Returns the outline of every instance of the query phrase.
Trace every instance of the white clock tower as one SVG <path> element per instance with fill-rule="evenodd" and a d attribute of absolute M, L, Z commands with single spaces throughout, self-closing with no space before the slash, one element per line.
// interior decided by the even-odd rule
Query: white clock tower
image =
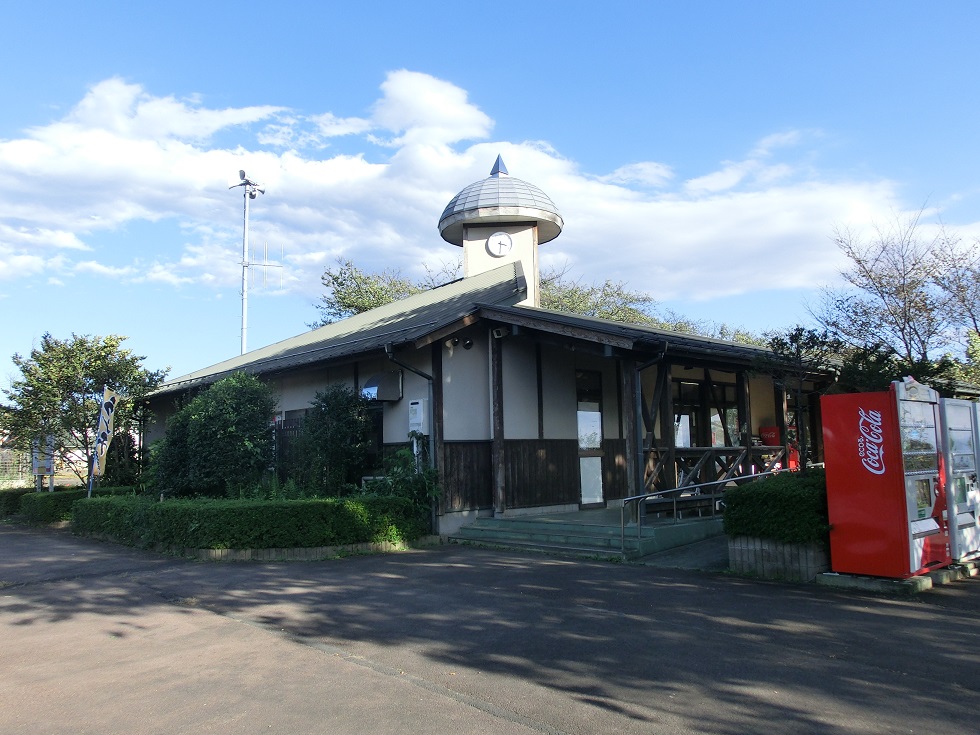
<path fill-rule="evenodd" d="M 515 261 L 520 261 L 527 282 L 528 296 L 523 305 L 540 306 L 540 283 L 538 257 L 538 246 L 556 238 L 562 232 L 563 220 L 550 198 L 534 185 L 509 176 L 502 159 L 499 155 L 489 177 L 466 187 L 449 202 L 440 219 L 438 227 L 444 240 L 463 248 L 464 277 L 475 275 Z"/>

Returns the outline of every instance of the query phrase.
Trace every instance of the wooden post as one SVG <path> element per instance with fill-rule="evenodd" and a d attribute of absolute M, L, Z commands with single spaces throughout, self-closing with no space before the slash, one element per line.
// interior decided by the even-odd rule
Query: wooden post
<path fill-rule="evenodd" d="M 672 364 L 666 360 L 660 364 L 659 369 L 665 371 L 664 378 L 664 388 L 661 398 L 662 402 L 661 409 L 661 440 L 667 448 L 667 456 L 664 469 L 664 489 L 672 489 L 677 487 L 676 452 L 676 440 L 674 428 L 674 413 L 671 374 Z"/>
<path fill-rule="evenodd" d="M 445 482 L 445 462 L 443 417 L 444 413 L 443 374 L 443 345 L 441 340 L 433 343 L 431 349 L 432 381 L 432 424 L 431 429 L 435 456 L 431 459 L 437 471 L 440 484 Z M 443 502 L 440 497 L 438 513 L 444 512 Z"/>
<path fill-rule="evenodd" d="M 506 475 L 506 464 L 504 438 L 503 396 L 502 375 L 502 340 L 490 336 L 490 363 L 492 429 L 492 462 L 495 514 L 503 514 L 506 507 L 505 479 Z"/>
<path fill-rule="evenodd" d="M 642 400 L 639 389 L 639 378 L 634 358 L 620 360 L 621 386 L 623 399 L 621 403 L 623 414 L 621 418 L 621 426 L 625 443 L 625 455 L 627 482 L 626 497 L 637 495 L 642 484 L 642 464 L 640 460 L 642 436 L 641 419 L 637 407 Z"/>
<path fill-rule="evenodd" d="M 752 426 L 751 405 L 748 380 L 744 370 L 737 370 L 736 375 L 736 397 L 740 436 L 740 444 L 747 450 L 746 455 L 748 466 L 739 470 L 738 474 L 751 474 L 752 454 Z"/>

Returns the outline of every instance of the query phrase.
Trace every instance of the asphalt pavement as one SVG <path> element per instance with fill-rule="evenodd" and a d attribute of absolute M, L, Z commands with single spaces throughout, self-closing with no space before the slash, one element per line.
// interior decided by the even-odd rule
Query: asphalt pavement
<path fill-rule="evenodd" d="M 187 561 L 72 536 L 66 532 L 0 524 L 0 732 L 8 735 L 47 733 L 350 733 L 709 733 L 723 735 L 762 733 L 977 733 L 980 710 L 976 687 L 980 677 L 980 579 L 963 580 L 908 598 L 892 598 L 820 587 L 762 582 L 720 572 L 575 560 L 456 546 L 321 561 L 280 563 Z"/>

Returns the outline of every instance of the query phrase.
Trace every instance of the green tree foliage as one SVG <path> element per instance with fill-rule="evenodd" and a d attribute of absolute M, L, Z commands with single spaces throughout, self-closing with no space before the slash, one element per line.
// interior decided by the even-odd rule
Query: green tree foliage
<path fill-rule="evenodd" d="M 658 315 L 656 300 L 648 294 L 629 289 L 624 282 L 609 280 L 599 283 L 589 283 L 567 277 L 568 268 L 552 268 L 541 274 L 541 307 L 553 310 L 750 344 L 762 344 L 762 338 L 743 329 L 728 324 L 690 320 L 670 312 Z M 337 269 L 328 269 L 321 278 L 326 291 L 317 307 L 321 318 L 309 326 L 316 328 L 456 280 L 462 267 L 460 262 L 445 264 L 437 271 L 426 269 L 426 277 L 416 282 L 404 277 L 399 271 L 387 270 L 380 273 L 368 273 L 358 268 L 349 260 L 339 260 Z"/>
<path fill-rule="evenodd" d="M 935 359 L 923 359 L 909 360 L 899 355 L 888 345 L 873 344 L 845 349 L 842 356 L 839 384 L 842 389 L 852 392 L 871 392 L 888 390 L 890 383 L 908 375 L 936 390 L 942 395 L 949 397 L 954 396 L 956 381 L 970 379 L 970 375 L 961 363 L 947 354 Z"/>
<path fill-rule="evenodd" d="M 326 290 L 317 307 L 320 313 L 320 319 L 310 326 L 316 328 L 378 307 L 420 292 L 424 289 L 419 285 L 402 276 L 399 271 L 388 269 L 376 274 L 363 272 L 349 260 L 339 260 L 337 269 L 327 269 L 320 278 Z"/>
<path fill-rule="evenodd" d="M 333 385 L 317 393 L 303 421 L 301 432 L 289 462 L 293 479 L 314 495 L 340 495 L 363 474 L 370 446 L 369 439 L 370 425 L 367 400 L 347 386 Z"/>
<path fill-rule="evenodd" d="M 650 295 L 628 289 L 624 283 L 608 280 L 601 283 L 586 283 L 568 278 L 565 270 L 553 269 L 542 273 L 540 299 L 543 308 L 616 321 L 653 326 L 662 324 L 652 315 L 656 302 Z"/>
<path fill-rule="evenodd" d="M 271 389 L 256 377 L 243 373 L 236 373 L 209 387 L 177 411 L 168 422 L 165 437 L 154 448 L 151 458 L 154 491 L 175 495 L 199 494 L 238 497 L 252 489 L 272 465 L 274 458 L 274 427 L 272 421 L 277 402 Z"/>
<path fill-rule="evenodd" d="M 567 268 L 552 268 L 541 274 L 541 306 L 546 309 L 634 324 L 686 334 L 703 336 L 749 344 L 762 344 L 762 338 L 741 328 L 722 323 L 690 320 L 671 311 L 659 311 L 656 299 L 646 293 L 629 289 L 624 282 L 609 280 L 599 283 L 585 283 L 580 279 L 572 279 L 567 276 Z"/>
<path fill-rule="evenodd" d="M 45 332 L 39 346 L 33 349 L 28 358 L 16 353 L 12 359 L 21 374 L 4 393 L 9 403 L 0 408 L 0 427 L 8 436 L 9 445 L 28 452 L 34 440 L 50 435 L 55 437 L 57 458 L 84 482 L 88 474 L 88 461 L 80 457 L 91 457 L 101 398 L 105 386 L 125 395 L 115 411 L 114 428 L 116 436 L 134 432 L 142 419 L 144 397 L 164 380 L 167 370 L 149 371 L 142 366 L 145 357 L 136 355 L 121 346 L 126 338 L 121 336 L 73 336 L 66 340 L 58 340 Z M 125 445 L 135 452 L 134 445 L 128 441 Z"/>
<path fill-rule="evenodd" d="M 957 235 L 948 231 L 943 227 L 933 242 L 933 253 L 936 263 L 935 282 L 949 297 L 949 305 L 957 322 L 968 329 L 968 338 L 980 336 L 980 246 L 980 240 L 975 240 L 971 243 L 964 244 Z M 968 343 L 967 348 L 968 354 L 970 348 Z"/>
<path fill-rule="evenodd" d="M 954 340 L 955 312 L 953 299 L 938 283 L 946 266 L 938 254 L 943 237 L 925 239 L 919 230 L 921 212 L 904 220 L 898 219 L 888 228 L 876 228 L 870 239 L 865 239 L 845 228 L 835 232 L 835 242 L 850 262 L 850 267 L 840 272 L 850 289 L 825 289 L 821 304 L 813 315 L 832 335 L 859 350 L 881 345 L 909 365 L 928 361 L 948 350 Z"/>
<path fill-rule="evenodd" d="M 807 409 L 809 396 L 814 393 L 823 392 L 833 381 L 833 375 L 836 371 L 834 364 L 844 347 L 843 343 L 825 330 L 819 331 L 798 325 L 782 331 L 769 333 L 766 339 L 770 354 L 755 361 L 754 370 L 771 376 L 775 385 L 782 388 L 792 397 L 797 413 L 795 422 L 797 427 L 801 470 L 806 471 L 809 458 L 809 446 Z"/>

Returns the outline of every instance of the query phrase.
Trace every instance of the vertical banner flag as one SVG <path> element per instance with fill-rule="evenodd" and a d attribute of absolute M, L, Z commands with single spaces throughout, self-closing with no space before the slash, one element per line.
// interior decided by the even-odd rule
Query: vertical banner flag
<path fill-rule="evenodd" d="M 105 387 L 104 391 L 97 429 L 93 470 L 93 477 L 101 477 L 104 472 L 107 452 L 112 437 L 114 413 L 117 403 L 123 396 Z"/>

